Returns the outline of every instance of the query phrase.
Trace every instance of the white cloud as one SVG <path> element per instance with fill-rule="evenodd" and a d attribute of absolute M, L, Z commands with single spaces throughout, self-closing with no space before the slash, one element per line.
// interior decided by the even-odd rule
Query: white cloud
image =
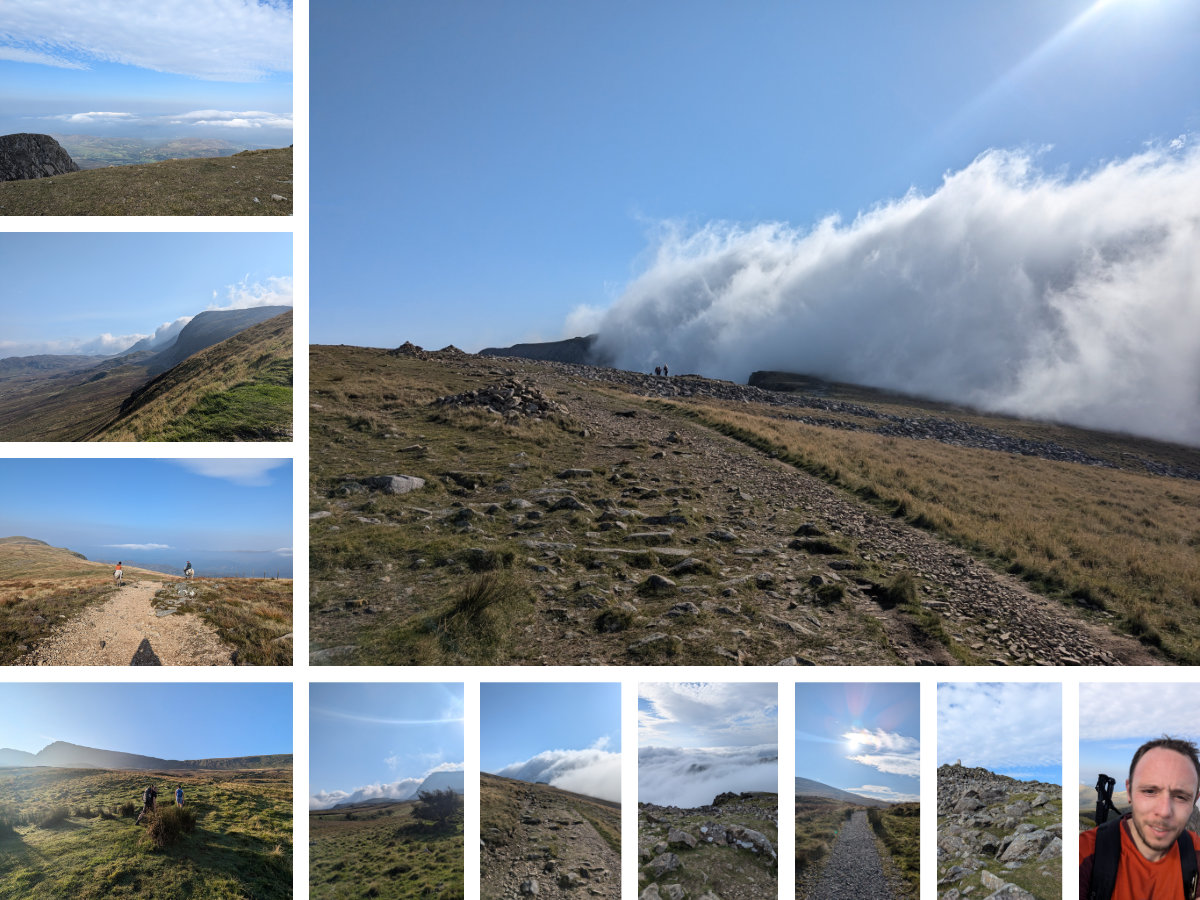
<path fill-rule="evenodd" d="M 966 766 L 980 766 L 991 770 L 1060 765 L 1062 760 L 1062 692 L 1060 684 L 1018 683 L 939 683 L 937 692 L 938 708 L 937 752 L 939 764 L 952 763 L 960 759 Z M 981 728 L 986 724 L 987 739 L 981 739 Z"/>
<path fill-rule="evenodd" d="M 144 339 L 148 335 L 135 333 L 123 335 L 104 333 L 94 337 L 56 340 L 30 341 L 16 341 L 8 340 L 0 341 L 0 358 L 48 354 L 59 355 L 75 355 L 108 356 L 122 353 L 138 341 Z"/>
<path fill-rule="evenodd" d="M 147 550 L 159 550 L 170 549 L 170 545 L 154 543 L 128 543 L 124 544 L 109 544 L 104 546 L 111 548 L 146 551 Z"/>
<path fill-rule="evenodd" d="M 852 793 L 881 800 L 892 803 L 909 802 L 915 802 L 920 800 L 919 794 L 914 794 L 899 792 L 887 786 L 869 785 L 864 785 L 857 787 L 848 787 L 842 789 Z"/>
<path fill-rule="evenodd" d="M 289 276 L 271 276 L 264 281 L 250 283 L 247 278 L 236 284 L 226 286 L 226 296 L 224 304 L 219 305 L 214 302 L 207 309 L 216 310 L 244 309 L 266 306 L 293 306 L 293 278 Z"/>
<path fill-rule="evenodd" d="M 284 2 L 247 0 L 21 0 L 5 3 L 0 39 L 9 51 L 35 54 L 20 61 L 61 66 L 64 59 L 76 65 L 92 62 L 112 62 L 210 80 L 244 82 L 260 80 L 273 72 L 290 73 L 292 66 L 292 8 Z"/>
<path fill-rule="evenodd" d="M 73 124 L 91 124 L 116 121 L 125 122 L 132 121 L 138 118 L 134 114 L 126 112 L 111 112 L 97 111 L 90 112 L 54 115 L 43 118 L 61 121 Z"/>
<path fill-rule="evenodd" d="M 267 476 L 270 471 L 288 463 L 287 459 L 212 459 L 177 459 L 168 461 L 198 475 L 226 480 L 242 486 L 264 486 L 271 483 Z"/>
<path fill-rule="evenodd" d="M 14 62 L 27 63 L 70 69 L 87 70 L 88 66 L 82 63 L 64 58 L 31 50 L 12 47 L 0 46 L 0 59 Z"/>
<path fill-rule="evenodd" d="M 689 808 L 709 804 L 721 792 L 765 791 L 774 793 L 778 791 L 778 771 L 777 748 L 774 744 L 756 746 L 704 748 L 641 747 L 638 758 L 638 801 Z"/>
<path fill-rule="evenodd" d="M 886 732 L 881 729 L 873 731 L 862 729 L 853 729 L 842 736 L 856 746 L 874 749 L 875 753 L 859 753 L 848 755 L 847 759 L 875 768 L 881 772 L 906 776 L 919 777 L 920 761 L 920 745 L 918 739 L 896 733 Z"/>
<path fill-rule="evenodd" d="M 351 791 L 317 791 L 309 796 L 309 809 L 327 809 L 345 802 L 356 803 L 377 799 L 388 799 L 401 801 L 413 798 L 424 781 L 431 775 L 438 772 L 452 772 L 463 771 L 466 766 L 463 762 L 446 762 L 433 767 L 420 777 L 405 777 L 389 783 L 380 782 L 359 787 Z"/>
<path fill-rule="evenodd" d="M 276 113 L 261 111 L 245 111 L 241 112 L 218 110 L 203 110 L 163 117 L 173 124 L 183 124 L 201 126 L 218 126 L 242 129 L 270 128 L 293 129 L 292 114 Z"/>
<path fill-rule="evenodd" d="M 1200 444 L 1200 400 L 1195 389 L 1200 360 L 1200 307 L 1200 217 L 1200 144 L 1184 142 L 1107 164 L 1073 179 L 1041 172 L 1030 154 L 989 150 L 927 197 L 914 192 L 861 214 L 850 225 L 830 217 L 807 231 L 778 223 L 744 227 L 719 221 L 696 230 L 665 224 L 647 269 L 601 317 L 597 348 L 623 367 L 644 370 L 664 361 L 673 369 L 744 381 L 754 369 L 789 370 L 916 393 L 993 410 Z M 575 320 L 590 327 L 590 313 L 575 311 Z"/>
<path fill-rule="evenodd" d="M 543 752 L 525 761 L 511 763 L 495 774 L 528 782 L 545 782 L 556 788 L 612 801 L 620 801 L 620 754 L 592 748 L 584 750 L 553 750 Z"/>
<path fill-rule="evenodd" d="M 1082 683 L 1080 687 L 1079 735 L 1081 740 L 1124 740 L 1140 742 L 1166 735 L 1191 739 L 1200 738 L 1200 720 L 1196 708 L 1196 686 L 1192 684 L 1102 684 Z"/>
<path fill-rule="evenodd" d="M 772 683 L 642 683 L 639 688 L 639 699 L 647 704 L 649 708 L 639 709 L 639 742 L 644 745 L 654 743 L 673 745 L 722 746 L 765 744 L 777 742 L 777 686 Z"/>

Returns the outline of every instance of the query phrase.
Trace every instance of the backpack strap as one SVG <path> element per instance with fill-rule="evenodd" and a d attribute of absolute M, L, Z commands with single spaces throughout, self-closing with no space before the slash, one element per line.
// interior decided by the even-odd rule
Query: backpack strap
<path fill-rule="evenodd" d="M 1089 900 L 1110 900 L 1115 886 L 1117 873 L 1120 861 L 1122 817 L 1108 821 L 1097 828 L 1089 895 Z"/>
<path fill-rule="evenodd" d="M 1190 834 L 1185 827 L 1178 840 L 1185 900 L 1196 900 L 1198 870 L 1196 851 Z"/>

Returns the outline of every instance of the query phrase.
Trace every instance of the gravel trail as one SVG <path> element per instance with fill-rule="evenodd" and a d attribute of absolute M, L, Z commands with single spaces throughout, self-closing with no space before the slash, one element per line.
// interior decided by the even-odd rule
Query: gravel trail
<path fill-rule="evenodd" d="M 196 616 L 178 613 L 159 617 L 150 602 L 163 585 L 159 582 L 147 580 L 127 583 L 105 605 L 88 608 L 80 617 L 61 626 L 20 662 L 24 665 L 77 665 L 86 666 L 109 665 L 232 665 L 233 649 L 222 642 L 212 628 Z"/>
<path fill-rule="evenodd" d="M 868 897 L 874 900 L 893 900 L 894 894 L 884 874 L 876 842 L 868 823 L 866 811 L 859 810 L 854 812 L 835 844 L 827 862 L 807 896 L 808 900 L 860 900 Z"/>

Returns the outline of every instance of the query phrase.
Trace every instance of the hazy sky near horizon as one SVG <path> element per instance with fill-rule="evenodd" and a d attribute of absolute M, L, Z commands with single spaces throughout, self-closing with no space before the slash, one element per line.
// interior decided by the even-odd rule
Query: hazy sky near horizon
<path fill-rule="evenodd" d="M 344 801 L 407 796 L 433 771 L 462 771 L 464 762 L 463 685 L 456 683 L 312 683 L 309 696 L 310 741 L 309 809 L 330 807 Z"/>
<path fill-rule="evenodd" d="M 6 0 L 0 20 L 0 134 L 24 132 L 160 139 L 220 137 L 236 143 L 280 147 L 292 143 L 292 3 L 288 0 L 97 0 L 72 3 L 49 0 Z"/>
<path fill-rule="evenodd" d="M 288 459 L 11 459 L 0 460 L 0 483 L 4 484 L 4 501 L 0 506 L 0 536 L 24 536 L 82 553 L 90 559 L 135 564 L 140 557 L 148 562 L 169 558 L 177 568 L 202 550 L 258 558 L 273 570 L 285 564 L 290 573 L 292 546 L 292 461 Z"/>
<path fill-rule="evenodd" d="M 1021 780 L 1035 780 L 1062 785 L 1062 683 L 965 683 L 939 683 L 937 689 L 937 762 L 939 766 L 961 761 L 963 766 L 980 767 Z"/>
<path fill-rule="evenodd" d="M 769 2 L 740 7 L 708 0 L 635 5 L 369 4 L 351 1 L 312 7 L 312 341 L 394 347 L 407 339 L 432 350 L 452 343 L 466 350 L 597 332 L 623 369 L 670 369 L 742 381 L 756 368 L 787 369 L 923 394 L 991 409 L 1200 443 L 1200 404 L 1187 386 L 1200 360 L 1200 334 L 1177 326 L 1200 315 L 1194 259 L 1200 248 L 1200 228 L 1191 212 L 1200 204 L 1200 5 L 1182 0 L 1025 0 L 988 4 L 933 0 L 905 4 Z M 344 178 L 346 146 L 387 166 L 370 178 Z"/>
<path fill-rule="evenodd" d="M 292 753 L 292 684 L 261 683 L 217 684 L 31 683 L 0 683 L 0 747 L 36 753 L 54 741 L 64 741 L 82 746 L 169 759 L 192 759 Z M 139 727 L 148 718 L 164 727 Z"/>
<path fill-rule="evenodd" d="M 920 730 L 920 708 L 919 683 L 816 683 L 796 685 L 796 775 L 859 794 L 891 802 L 919 800 Z"/>
<path fill-rule="evenodd" d="M 4 326 L 0 341 L 0 358 L 48 353 L 112 354 L 121 352 L 162 327 L 206 310 L 293 304 L 292 237 L 290 233 L 98 232 L 30 232 L 0 234 L 0 269 L 5 275 L 4 296 L 0 303 Z"/>
<path fill-rule="evenodd" d="M 621 742 L 620 715 L 621 684 L 593 683 L 484 683 L 480 685 L 480 763 L 482 771 L 531 782 L 543 781 L 558 788 L 614 801 L 620 801 L 620 764 Z"/>
<path fill-rule="evenodd" d="M 1094 786 L 1098 774 L 1103 773 L 1117 779 L 1116 791 L 1124 791 L 1130 760 L 1144 742 L 1166 736 L 1200 742 L 1200 722 L 1196 710 L 1196 685 L 1179 683 L 1134 684 L 1101 684 L 1084 682 L 1079 685 L 1079 767 L 1081 783 Z"/>

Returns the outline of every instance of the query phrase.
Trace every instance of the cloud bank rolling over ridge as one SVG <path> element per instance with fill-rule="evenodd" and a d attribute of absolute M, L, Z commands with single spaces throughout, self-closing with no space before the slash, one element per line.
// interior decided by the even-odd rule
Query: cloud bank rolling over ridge
<path fill-rule="evenodd" d="M 526 761 L 509 764 L 495 774 L 528 782 L 544 782 L 556 788 L 616 802 L 620 802 L 620 754 L 593 748 L 581 750 L 553 750 L 540 753 Z"/>
<path fill-rule="evenodd" d="M 1200 145 L 1184 138 L 1072 177 L 1040 171 L 1035 153 L 989 150 L 926 197 L 915 192 L 862 213 L 849 225 L 829 217 L 807 232 L 778 222 L 750 227 L 714 222 L 694 230 L 666 223 L 647 268 L 608 310 L 580 308 L 568 318 L 567 333 L 599 332 L 597 348 L 621 367 L 646 371 L 664 362 L 676 373 L 692 372 L 744 382 L 753 370 L 786 370 L 913 393 L 992 410 L 1200 445 L 1200 197 Z"/>
<path fill-rule="evenodd" d="M 721 792 L 763 791 L 773 793 L 778 792 L 778 765 L 776 744 L 765 745 L 710 748 L 641 747 L 638 759 L 638 801 L 689 808 L 709 804 Z"/>

